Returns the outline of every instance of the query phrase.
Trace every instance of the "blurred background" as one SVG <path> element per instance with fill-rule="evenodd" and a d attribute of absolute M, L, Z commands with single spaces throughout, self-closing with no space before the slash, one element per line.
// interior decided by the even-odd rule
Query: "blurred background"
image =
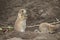
<path fill-rule="evenodd" d="M 60 19 L 60 0 L 0 0 L 0 26 L 5 26 L 12 25 L 13 26 L 17 16 L 19 9 L 23 8 L 27 10 L 28 17 L 27 21 L 27 25 L 33 25 L 38 24 L 42 22 L 52 22 L 56 21 L 56 18 Z"/>

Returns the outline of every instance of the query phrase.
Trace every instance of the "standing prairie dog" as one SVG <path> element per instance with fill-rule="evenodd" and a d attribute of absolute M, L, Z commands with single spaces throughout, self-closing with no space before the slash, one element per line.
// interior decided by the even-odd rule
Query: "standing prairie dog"
<path fill-rule="evenodd" d="M 25 9 L 20 9 L 18 13 L 18 14 L 17 18 L 15 22 L 14 29 L 19 32 L 25 32 L 26 26 L 26 24 L 27 14 Z"/>
<path fill-rule="evenodd" d="M 60 28 L 58 27 L 60 26 L 49 24 L 51 23 L 41 23 L 39 26 L 39 30 L 43 33 L 54 33 L 56 29 Z"/>

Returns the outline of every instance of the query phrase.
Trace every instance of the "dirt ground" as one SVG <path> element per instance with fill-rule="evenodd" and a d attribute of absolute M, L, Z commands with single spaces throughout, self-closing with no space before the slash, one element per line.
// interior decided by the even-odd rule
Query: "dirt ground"
<path fill-rule="evenodd" d="M 2 35 L 0 32 L 0 40 L 60 40 L 60 32 L 59 31 L 57 32 L 52 34 L 48 33 L 43 33 L 39 32 L 38 27 L 32 27 L 30 28 L 26 28 L 26 32 L 21 32 L 11 31 L 6 33 L 2 33 Z"/>

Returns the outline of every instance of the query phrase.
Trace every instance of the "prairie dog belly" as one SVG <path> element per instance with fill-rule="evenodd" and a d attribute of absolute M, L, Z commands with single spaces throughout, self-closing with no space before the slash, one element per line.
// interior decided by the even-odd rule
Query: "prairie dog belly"
<path fill-rule="evenodd" d="M 21 20 L 23 21 L 19 21 L 16 25 L 15 23 L 15 30 L 21 32 L 25 32 L 26 26 L 26 20 Z"/>

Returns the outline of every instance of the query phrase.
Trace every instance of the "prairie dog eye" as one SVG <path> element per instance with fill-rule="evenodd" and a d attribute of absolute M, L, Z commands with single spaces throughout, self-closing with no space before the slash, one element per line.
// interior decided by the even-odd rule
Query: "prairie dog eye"
<path fill-rule="evenodd" d="M 20 11 L 23 12 L 24 12 L 24 10 Z"/>

